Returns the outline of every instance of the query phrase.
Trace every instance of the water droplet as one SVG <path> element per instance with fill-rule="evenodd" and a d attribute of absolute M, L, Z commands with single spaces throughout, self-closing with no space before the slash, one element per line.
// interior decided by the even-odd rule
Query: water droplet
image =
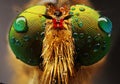
<path fill-rule="evenodd" d="M 76 38 L 78 38 L 78 33 L 73 33 L 73 37 Z"/>
<path fill-rule="evenodd" d="M 88 35 L 88 39 L 91 39 L 93 37 L 89 36 Z"/>
<path fill-rule="evenodd" d="M 26 32 L 28 29 L 27 25 L 27 21 L 25 17 L 18 17 L 14 23 L 13 26 L 15 30 L 15 31 L 20 32 Z"/>
<path fill-rule="evenodd" d="M 24 41 L 29 41 L 30 39 L 31 38 L 27 35 L 26 35 L 23 37 Z"/>
<path fill-rule="evenodd" d="M 85 8 L 81 7 L 78 9 L 81 11 L 85 11 Z"/>
<path fill-rule="evenodd" d="M 98 36 L 96 36 L 93 38 L 97 41 Z"/>
<path fill-rule="evenodd" d="M 112 29 L 112 23 L 109 18 L 105 17 L 100 17 L 98 20 L 98 24 L 101 29 L 102 30 L 107 33 L 111 33 Z"/>
<path fill-rule="evenodd" d="M 72 7 L 71 10 L 74 11 L 75 9 L 75 7 Z"/>
<path fill-rule="evenodd" d="M 44 37 L 45 33 L 46 32 L 43 32 L 39 35 L 42 37 Z"/>
<path fill-rule="evenodd" d="M 88 43 L 92 42 L 92 37 L 90 36 L 88 36 L 87 41 Z"/>
<path fill-rule="evenodd" d="M 80 33 L 79 36 L 80 38 L 84 38 L 84 33 Z"/>
<path fill-rule="evenodd" d="M 78 22 L 80 23 L 78 24 L 81 29 L 83 27 L 83 23 L 82 22 Z"/>
<path fill-rule="evenodd" d="M 21 46 L 21 44 L 19 40 L 16 40 L 15 45 Z"/>
<path fill-rule="evenodd" d="M 14 44 L 16 41 L 15 37 L 12 37 L 10 40 L 10 42 Z"/>
<path fill-rule="evenodd" d="M 70 16 L 71 15 L 75 14 L 73 12 L 69 12 Z"/>
<path fill-rule="evenodd" d="M 94 47 L 93 52 L 97 52 L 98 51 L 100 47 L 100 43 L 97 43 Z"/>
<path fill-rule="evenodd" d="M 97 41 L 101 40 L 101 34 L 98 33 L 94 38 L 95 41 Z"/>
<path fill-rule="evenodd" d="M 78 22 L 78 18 L 75 18 L 75 21 Z"/>

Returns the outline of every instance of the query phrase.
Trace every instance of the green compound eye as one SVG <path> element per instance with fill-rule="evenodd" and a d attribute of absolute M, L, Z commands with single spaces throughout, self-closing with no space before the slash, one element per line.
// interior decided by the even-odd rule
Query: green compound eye
<path fill-rule="evenodd" d="M 98 24 L 101 29 L 102 30 L 107 33 L 111 33 L 112 29 L 112 23 L 109 18 L 105 17 L 100 17 L 98 20 Z"/>
<path fill-rule="evenodd" d="M 26 18 L 24 17 L 18 17 L 14 23 L 13 25 L 15 30 L 15 31 L 20 32 L 24 32 L 28 31 L 27 22 Z"/>
<path fill-rule="evenodd" d="M 75 41 L 75 46 L 76 52 L 75 56 L 76 54 L 75 62 L 79 62 L 82 65 L 86 66 L 94 64 L 101 60 L 108 52 L 110 50 L 111 44 L 111 36 L 112 26 L 112 22 L 106 17 L 100 17 L 101 15 L 95 10 L 87 6 L 83 5 L 75 5 L 71 6 L 70 14 L 72 15 L 71 22 L 72 29 L 74 41 Z"/>
<path fill-rule="evenodd" d="M 41 5 L 36 5 L 38 6 L 34 6 L 27 9 L 21 12 L 17 17 L 11 26 L 8 36 L 9 36 L 9 42 L 11 49 L 13 52 L 16 58 L 25 63 L 32 66 L 38 66 L 41 62 L 42 64 L 42 59 L 41 55 L 42 51 L 42 44 L 44 36 L 44 32 L 46 19 L 43 15 L 45 15 L 46 11 L 46 7 Z"/>

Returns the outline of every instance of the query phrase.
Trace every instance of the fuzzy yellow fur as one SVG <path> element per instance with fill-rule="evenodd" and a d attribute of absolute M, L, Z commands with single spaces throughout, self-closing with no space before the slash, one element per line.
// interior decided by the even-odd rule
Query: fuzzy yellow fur
<path fill-rule="evenodd" d="M 18 60 L 12 56 L 10 58 L 11 61 L 10 62 L 15 72 L 12 79 L 11 84 L 57 84 L 91 84 L 91 78 L 93 78 L 95 74 L 98 70 L 103 64 L 105 60 L 106 59 L 103 59 L 97 63 L 93 65 L 89 66 L 80 66 L 76 68 L 74 65 L 74 40 L 72 37 L 71 25 L 69 20 L 64 21 L 64 29 L 61 30 L 52 28 L 54 27 L 51 24 L 51 20 L 47 20 L 46 23 L 47 23 L 45 31 L 45 37 L 43 41 L 42 56 L 44 60 L 43 61 L 43 70 L 39 69 L 39 67 L 32 67 L 25 64 Z M 59 5 L 57 6 L 61 6 L 65 4 L 65 3 L 69 3 L 69 5 L 81 3 L 82 4 L 91 5 L 89 4 L 91 3 L 86 0 L 57 0 L 59 1 L 55 3 L 59 3 Z M 27 3 L 27 7 L 36 4 L 38 4 L 42 1 L 40 0 L 31 0 L 31 1 L 28 5 Z"/>
<path fill-rule="evenodd" d="M 45 33 L 45 37 L 43 41 L 43 51 L 42 55 L 44 59 L 43 63 L 44 67 L 44 69 L 42 77 L 41 84 L 46 84 L 48 82 L 50 84 L 52 84 L 53 81 L 55 81 L 59 84 L 68 84 L 68 80 L 70 76 L 73 76 L 74 70 L 74 45 L 72 35 L 71 26 L 68 21 L 64 21 L 64 27 L 66 28 L 60 29 L 56 29 L 52 27 L 54 26 L 50 24 L 52 24 L 52 20 L 47 20 L 46 24 Z M 67 26 L 66 24 L 67 22 Z"/>

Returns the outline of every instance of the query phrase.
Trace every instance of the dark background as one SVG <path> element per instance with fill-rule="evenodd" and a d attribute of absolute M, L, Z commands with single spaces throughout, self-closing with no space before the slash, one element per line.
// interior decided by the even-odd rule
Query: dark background
<path fill-rule="evenodd" d="M 99 75 L 101 76 L 96 77 L 96 81 L 95 79 L 94 84 L 120 84 L 120 54 L 119 56 L 120 48 L 120 15 L 120 9 L 119 4 L 120 6 L 119 0 L 91 0 L 96 10 L 100 11 L 101 14 L 110 18 L 113 23 L 112 40 L 112 47 L 106 62 L 105 67 L 103 71 L 104 72 Z M 13 11 L 14 6 L 18 6 L 18 9 L 17 8 L 15 9 L 20 10 L 23 8 L 21 8 L 25 3 L 29 1 L 30 0 L 0 0 L 0 82 L 3 82 L 9 84 L 9 79 L 14 72 L 12 70 L 8 63 L 10 63 L 5 59 L 9 57 L 8 50 L 8 42 L 7 37 L 10 26 L 10 25 L 15 17 L 16 17 L 17 13 L 18 12 Z"/>
<path fill-rule="evenodd" d="M 101 15 L 102 14 L 110 18 L 113 24 L 112 39 L 112 47 L 108 57 L 107 60 L 106 66 L 103 72 L 96 82 L 94 83 L 97 84 L 120 84 L 120 4 L 119 0 L 91 0 L 91 3 L 92 1 L 96 9 L 101 11 Z"/>

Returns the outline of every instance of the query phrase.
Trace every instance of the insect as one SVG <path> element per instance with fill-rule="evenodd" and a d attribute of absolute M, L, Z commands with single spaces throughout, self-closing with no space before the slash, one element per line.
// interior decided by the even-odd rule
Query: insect
<path fill-rule="evenodd" d="M 31 7 L 27 9 L 17 16 L 17 17 L 14 21 L 10 29 L 9 36 L 9 42 L 10 46 L 16 57 L 18 59 L 27 64 L 31 66 L 38 66 L 43 70 L 43 74 L 41 80 L 41 84 L 45 84 L 47 83 L 52 84 L 54 79 L 55 80 L 57 81 L 54 83 L 63 84 L 68 84 L 69 82 L 69 78 L 74 76 L 74 72 L 76 71 L 76 67 L 74 66 L 89 66 L 96 63 L 100 60 L 106 55 L 110 48 L 111 44 L 111 39 L 112 23 L 108 17 L 102 16 L 96 11 L 94 9 L 84 5 L 79 5 L 81 4 L 71 6 L 70 8 L 65 5 L 65 6 L 57 8 L 54 4 L 49 3 L 51 4 L 43 5 L 39 5 Z"/>

